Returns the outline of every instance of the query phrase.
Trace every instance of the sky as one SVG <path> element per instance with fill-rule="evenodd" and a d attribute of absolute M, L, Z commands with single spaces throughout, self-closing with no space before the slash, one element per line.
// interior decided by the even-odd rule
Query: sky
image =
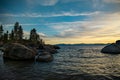
<path fill-rule="evenodd" d="M 15 22 L 19 22 L 22 27 L 23 27 L 24 31 L 24 37 L 28 37 L 29 33 L 32 28 L 36 28 L 37 32 L 40 36 L 45 42 L 47 44 L 72 44 L 87 43 L 85 44 L 92 43 L 112 43 L 120 39 L 120 0 L 0 0 L 0 25 L 3 25 L 5 31 L 9 30 L 10 31 L 13 27 L 15 23 Z"/>

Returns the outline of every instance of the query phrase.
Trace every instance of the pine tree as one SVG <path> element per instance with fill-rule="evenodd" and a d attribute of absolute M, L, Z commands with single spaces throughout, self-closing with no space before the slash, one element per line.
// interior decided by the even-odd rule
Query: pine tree
<path fill-rule="evenodd" d="M 9 32 L 7 31 L 8 32 L 4 33 L 4 40 L 7 41 L 9 36 Z"/>
<path fill-rule="evenodd" d="M 14 26 L 14 39 L 17 40 L 18 40 L 19 36 L 18 31 L 19 26 L 19 22 L 16 22 Z"/>
<path fill-rule="evenodd" d="M 19 23 L 20 22 L 16 22 L 14 26 L 14 32 L 17 32 L 18 31 Z"/>
<path fill-rule="evenodd" d="M 36 29 L 34 27 L 30 32 L 30 40 L 33 41 L 37 41 L 37 36 Z"/>
<path fill-rule="evenodd" d="M 2 40 L 3 34 L 3 30 L 4 32 L 3 27 L 1 24 L 0 29 L 0 40 Z"/>
<path fill-rule="evenodd" d="M 18 34 L 19 32 L 19 40 L 22 40 L 23 38 L 23 30 L 21 25 L 19 28 Z"/>
<path fill-rule="evenodd" d="M 9 38 L 10 40 L 14 40 L 14 31 L 12 30 Z"/>

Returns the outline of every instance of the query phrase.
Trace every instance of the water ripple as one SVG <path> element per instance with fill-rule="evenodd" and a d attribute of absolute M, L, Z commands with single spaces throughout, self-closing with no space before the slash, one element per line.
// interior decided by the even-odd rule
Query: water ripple
<path fill-rule="evenodd" d="M 61 48 L 57 54 L 54 54 L 54 61 L 49 63 L 31 62 L 10 61 L 6 61 L 2 59 L 2 54 L 0 54 L 0 80 L 27 80 L 25 79 L 34 80 L 68 80 L 66 79 L 73 80 L 119 80 L 120 78 L 120 56 L 119 54 L 117 55 L 104 54 L 99 51 L 105 46 L 61 46 Z"/>

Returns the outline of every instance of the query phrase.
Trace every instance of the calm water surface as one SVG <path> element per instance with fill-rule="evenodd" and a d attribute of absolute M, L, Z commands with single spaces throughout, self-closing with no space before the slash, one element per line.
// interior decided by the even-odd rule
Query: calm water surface
<path fill-rule="evenodd" d="M 67 80 L 65 79 L 74 80 L 120 80 L 120 54 L 115 55 L 105 54 L 101 53 L 100 50 L 105 46 L 101 45 L 96 45 L 98 46 L 60 46 L 61 48 L 57 54 L 54 54 L 54 61 L 49 63 L 36 62 L 20 61 L 11 61 L 5 60 L 2 58 L 2 54 L 0 51 L 0 80 Z"/>

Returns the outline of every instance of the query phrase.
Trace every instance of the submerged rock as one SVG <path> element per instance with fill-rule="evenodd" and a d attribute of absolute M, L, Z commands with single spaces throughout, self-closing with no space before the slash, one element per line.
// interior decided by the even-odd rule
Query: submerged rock
<path fill-rule="evenodd" d="M 30 49 L 27 47 L 21 44 L 17 43 L 11 43 L 4 45 L 4 52 L 3 57 L 6 58 L 7 58 L 15 60 L 25 60 L 30 59 L 28 60 L 33 59 L 34 59 L 36 54 L 36 52 L 35 52 L 31 49 Z"/>
<path fill-rule="evenodd" d="M 41 53 L 37 56 L 36 61 L 45 62 L 49 62 L 53 60 L 53 58 L 52 54 L 51 54 L 48 52 L 43 52 Z"/>
<path fill-rule="evenodd" d="M 101 51 L 103 53 L 111 53 L 116 54 L 120 54 L 120 44 L 119 46 L 117 41 L 117 44 L 115 43 L 105 46 Z"/>

